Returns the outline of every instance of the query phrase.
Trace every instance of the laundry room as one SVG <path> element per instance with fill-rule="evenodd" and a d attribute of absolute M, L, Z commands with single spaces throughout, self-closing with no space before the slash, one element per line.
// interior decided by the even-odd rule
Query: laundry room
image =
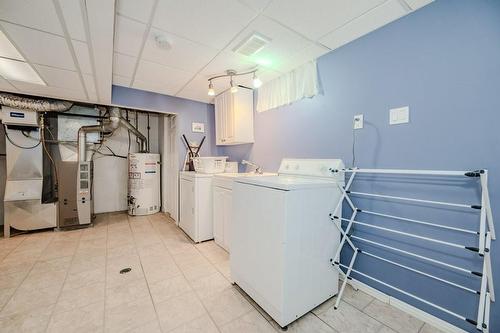
<path fill-rule="evenodd" d="M 352 1 L 248 0 L 183 1 L 161 0 L 0 0 L 0 332 L 286 332 L 361 333 L 500 332 L 500 309 L 495 298 L 500 275 L 500 250 L 496 236 L 500 194 L 500 98 L 500 2 L 496 0 L 369 0 Z"/>

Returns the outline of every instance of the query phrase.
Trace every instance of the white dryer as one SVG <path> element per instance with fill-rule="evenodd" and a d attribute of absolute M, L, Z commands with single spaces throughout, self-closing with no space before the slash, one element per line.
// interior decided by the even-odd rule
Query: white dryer
<path fill-rule="evenodd" d="M 341 191 L 337 185 L 344 186 L 344 172 L 330 172 L 331 169 L 340 170 L 344 168 L 343 161 L 336 159 L 283 159 L 277 176 L 237 178 L 233 185 L 233 212 L 231 234 L 231 250 L 230 263 L 232 279 L 264 309 L 280 326 L 284 327 L 336 294 L 338 290 L 338 271 L 331 265 L 330 260 L 339 245 L 340 233 L 329 217 L 341 198 Z"/>

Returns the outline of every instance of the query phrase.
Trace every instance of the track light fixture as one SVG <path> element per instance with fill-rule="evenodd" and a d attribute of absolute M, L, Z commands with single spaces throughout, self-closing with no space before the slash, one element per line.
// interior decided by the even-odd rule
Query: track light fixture
<path fill-rule="evenodd" d="M 208 79 L 209 84 L 208 89 L 208 96 L 215 96 L 216 93 L 213 87 L 213 83 L 212 81 L 216 79 L 230 77 L 230 91 L 235 94 L 238 90 L 238 85 L 234 82 L 233 78 L 237 76 L 249 75 L 252 74 L 253 78 L 252 83 L 254 88 L 258 88 L 262 85 L 262 81 L 257 77 L 256 73 L 259 68 L 254 69 L 249 71 L 239 73 L 234 70 L 226 70 L 226 74 L 215 76 Z"/>

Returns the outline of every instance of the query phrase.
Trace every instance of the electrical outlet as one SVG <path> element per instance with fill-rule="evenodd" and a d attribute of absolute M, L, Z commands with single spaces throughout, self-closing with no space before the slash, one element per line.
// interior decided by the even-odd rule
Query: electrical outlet
<path fill-rule="evenodd" d="M 362 129 L 363 127 L 363 114 L 359 114 L 354 116 L 353 127 L 355 129 Z"/>

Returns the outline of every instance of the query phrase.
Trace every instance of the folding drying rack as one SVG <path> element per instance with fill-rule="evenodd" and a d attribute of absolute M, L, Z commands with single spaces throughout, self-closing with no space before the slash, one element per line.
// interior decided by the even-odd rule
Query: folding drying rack
<path fill-rule="evenodd" d="M 490 303 L 495 301 L 490 251 L 491 241 L 496 239 L 488 189 L 488 170 L 464 171 L 409 170 L 385 169 L 370 169 L 350 168 L 341 170 L 330 169 L 332 173 L 343 172 L 351 174 L 345 187 L 338 185 L 342 193 L 341 199 L 330 217 L 338 228 L 342 236 L 339 247 L 331 261 L 344 277 L 334 308 L 338 307 L 348 280 L 352 280 L 351 273 L 355 273 L 425 304 L 473 325 L 482 332 L 488 332 L 490 315 Z M 462 177 L 469 179 L 479 179 L 481 190 L 481 204 L 464 204 L 404 197 L 352 191 L 350 189 L 357 174 L 378 174 L 423 176 Z M 471 319 L 443 307 L 353 268 L 358 254 L 367 256 L 463 290 L 479 296 L 477 318 Z M 459 208 L 473 209 L 479 211 L 479 231 L 438 224 L 431 222 L 361 209 L 356 206 L 351 199 L 351 195 L 432 205 Z M 353 225 L 359 225 L 385 232 L 390 235 L 399 235 L 442 245 L 451 249 L 459 249 L 478 253 L 477 259 L 482 261 L 482 271 L 475 271 L 426 256 L 401 249 L 368 239 L 353 234 Z M 382 257 L 361 249 L 354 244 L 352 240 L 358 241 L 437 265 L 449 270 L 461 272 L 472 278 L 481 278 L 480 290 L 476 290 L 448 280 Z M 470 234 L 478 237 L 478 247 L 474 247 L 384 227 L 364 222 L 357 221 L 356 217 L 359 213 L 433 227 L 445 230 Z M 354 251 L 348 266 L 340 263 L 340 253 L 346 243 Z M 352 211 L 351 218 L 342 218 L 340 213 L 344 199 Z M 344 230 L 342 222 L 346 225 Z"/>

